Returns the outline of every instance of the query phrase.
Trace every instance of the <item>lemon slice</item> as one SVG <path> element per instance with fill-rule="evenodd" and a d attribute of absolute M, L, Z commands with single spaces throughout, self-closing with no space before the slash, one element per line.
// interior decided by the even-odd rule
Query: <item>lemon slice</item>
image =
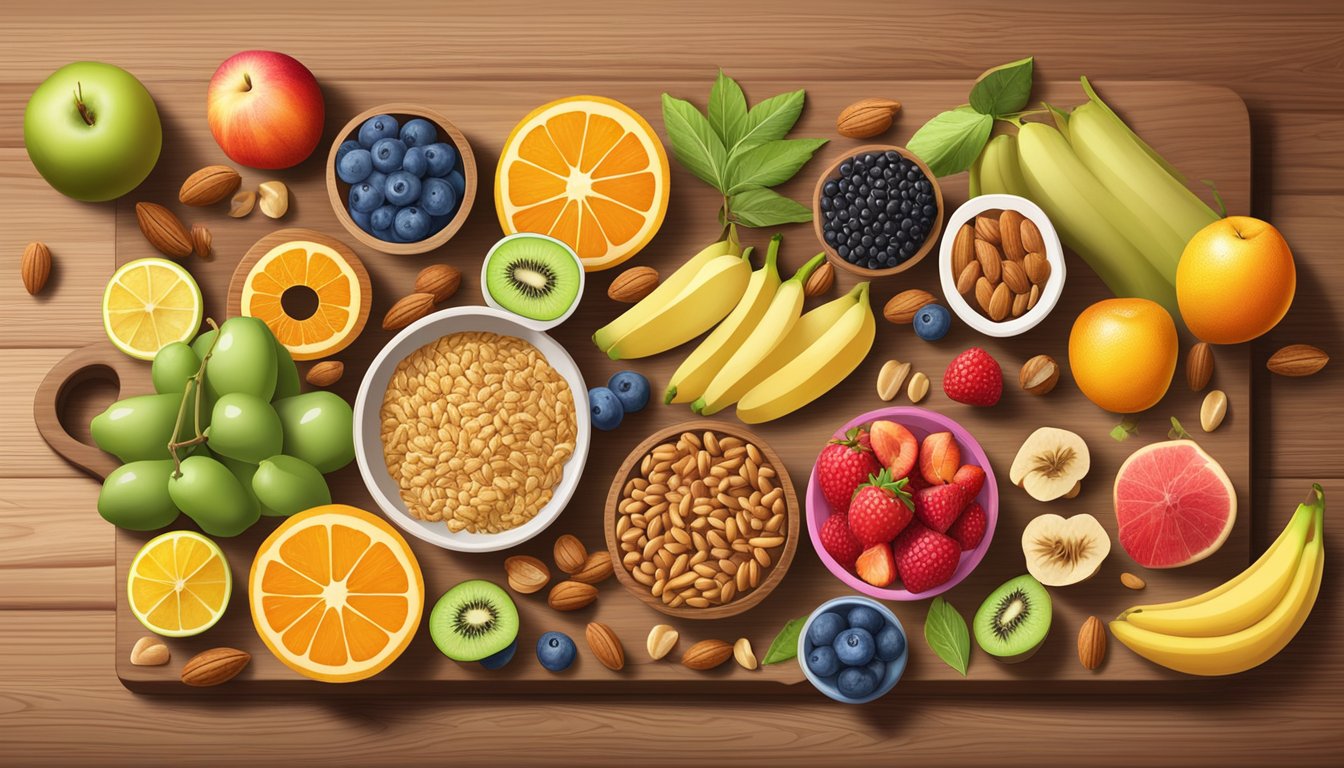
<path fill-rule="evenodd" d="M 134 615 L 147 629 L 162 636 L 183 637 L 199 634 L 213 626 L 222 616 L 230 598 L 232 586 L 231 574 L 223 552 L 215 543 L 201 534 L 189 531 L 173 531 L 159 536 L 146 543 L 137 554 L 130 567 L 127 584 L 130 606 Z"/>
<path fill-rule="evenodd" d="M 155 257 L 132 261 L 117 269 L 107 284 L 102 307 L 105 331 L 114 346 L 131 357 L 150 361 L 160 349 L 175 341 L 188 341 L 194 337 L 203 319 L 203 301 L 199 286 L 187 270 L 175 262 Z"/>

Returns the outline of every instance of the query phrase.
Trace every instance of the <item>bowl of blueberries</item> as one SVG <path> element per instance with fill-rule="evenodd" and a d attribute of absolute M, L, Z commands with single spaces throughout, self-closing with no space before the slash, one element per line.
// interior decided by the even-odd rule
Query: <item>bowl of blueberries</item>
<path fill-rule="evenodd" d="M 431 109 L 408 104 L 399 103 L 376 106 L 356 116 L 342 129 L 328 159 L 327 178 L 329 196 L 339 222 L 361 243 L 384 253 L 407 255 L 427 252 L 445 243 L 458 231 L 469 213 L 476 191 L 477 175 L 474 155 L 464 135 L 443 115 Z"/>
<path fill-rule="evenodd" d="M 937 241 L 943 219 L 943 197 L 937 179 L 924 162 L 905 148 L 892 145 L 869 145 L 860 147 L 832 163 L 820 176 L 814 194 L 814 229 L 828 258 L 836 267 L 865 278 L 893 275 L 913 267 L 929 253 Z"/>
<path fill-rule="evenodd" d="M 859 596 L 844 596 L 824 602 L 809 616 L 799 636 L 798 659 L 806 677 L 816 688 L 833 700 L 850 704 L 868 703 L 888 693 L 902 677 L 908 658 L 908 646 L 906 634 L 899 620 L 886 606 L 870 598 Z"/>

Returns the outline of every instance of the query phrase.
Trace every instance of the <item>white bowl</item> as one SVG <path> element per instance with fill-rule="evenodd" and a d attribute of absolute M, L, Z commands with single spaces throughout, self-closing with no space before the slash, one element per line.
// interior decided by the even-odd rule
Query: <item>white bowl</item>
<path fill-rule="evenodd" d="M 554 320 L 537 320 L 510 313 L 518 324 L 536 330 L 546 330 L 563 322 L 571 316 L 578 306 L 582 298 L 585 286 L 585 270 L 581 260 L 569 245 L 555 238 L 541 234 L 523 232 L 507 236 L 499 240 L 490 248 L 482 262 L 480 282 L 483 297 L 487 305 L 505 312 L 510 312 L 498 303 L 488 290 L 486 277 L 491 259 L 496 251 L 507 242 L 520 238 L 530 238 L 546 240 L 558 245 L 576 262 L 579 279 L 578 293 L 567 311 Z"/>
<path fill-rule="evenodd" d="M 354 438 L 356 458 L 360 473 L 374 500 L 390 520 L 411 535 L 452 551 L 485 552 L 502 550 L 521 544 L 545 530 L 560 514 L 573 495 L 585 465 L 590 442 L 590 426 L 587 388 L 578 366 L 564 348 L 543 331 L 524 325 L 524 319 L 500 309 L 465 305 L 430 314 L 402 330 L 375 356 L 360 385 L 355 404 Z M 399 494 L 400 488 L 385 466 L 380 411 L 386 388 L 398 363 L 414 351 L 448 334 L 467 331 L 491 332 L 520 338 L 536 347 L 570 386 L 574 401 L 577 431 L 574 451 L 563 468 L 561 480 L 553 490 L 552 498 L 531 520 L 521 526 L 496 534 L 451 532 L 444 522 L 422 521 L 411 516 Z"/>
<path fill-rule="evenodd" d="M 954 313 L 965 323 L 982 334 L 993 337 L 1010 337 L 1024 333 L 1039 324 L 1053 309 L 1061 296 L 1066 277 L 1066 270 L 1061 243 L 1050 219 L 1038 205 L 1023 197 L 1006 194 L 986 194 L 969 200 L 958 208 L 949 219 L 940 245 L 939 260 L 939 276 L 945 299 Z M 1037 225 L 1046 246 L 1045 256 L 1051 267 L 1051 274 L 1035 307 L 1019 317 L 997 322 L 982 314 L 956 290 L 956 276 L 952 270 L 952 251 L 956 232 L 965 224 L 981 213 L 996 209 L 1017 211 Z"/>

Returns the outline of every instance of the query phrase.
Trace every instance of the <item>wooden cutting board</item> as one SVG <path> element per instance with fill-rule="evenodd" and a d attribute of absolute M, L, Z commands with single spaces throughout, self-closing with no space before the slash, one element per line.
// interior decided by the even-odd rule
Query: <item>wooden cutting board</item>
<path fill-rule="evenodd" d="M 910 361 L 933 382 L 925 405 L 957 419 L 979 439 L 1001 480 L 1001 509 L 996 537 L 979 569 L 945 597 L 969 620 L 988 591 L 1025 570 L 1019 543 L 1021 528 L 1038 513 L 1092 513 L 1115 535 L 1111 488 L 1116 468 L 1135 448 L 1166 438 L 1171 415 L 1197 431 L 1200 395 L 1188 391 L 1180 372 L 1167 397 L 1140 420 L 1139 435 L 1122 444 L 1107 436 L 1119 419 L 1090 405 L 1066 376 L 1048 398 L 1031 398 L 1016 387 L 1017 370 L 1026 359 L 1042 352 L 1066 362 L 1068 329 L 1078 311 L 1107 293 L 1083 261 L 1069 254 L 1066 293 L 1048 320 L 1021 337 L 988 339 L 957 323 L 946 339 L 930 344 L 878 318 L 879 334 L 869 359 L 836 390 L 797 413 L 755 429 L 783 458 L 802 497 L 815 455 L 838 425 L 881 404 L 873 388 L 878 368 L 890 357 Z M 596 93 L 623 100 L 661 127 L 659 97 L 664 90 L 703 105 L 711 81 L 709 71 L 702 82 L 575 81 L 562 89 L 552 82 L 376 81 L 325 83 L 328 143 L 349 116 L 382 102 L 411 101 L 440 109 L 469 137 L 482 171 L 480 195 L 467 225 L 438 251 L 415 257 L 390 257 L 359 246 L 338 224 L 324 190 L 325 145 L 300 167 L 280 172 L 243 171 L 246 186 L 277 177 L 291 186 L 291 206 L 285 220 L 229 219 L 225 206 L 194 210 L 175 203 L 179 183 L 197 167 L 227 160 L 209 136 L 200 82 L 151 82 L 165 124 L 164 155 L 151 178 L 117 205 L 116 263 L 156 254 L 137 230 L 132 204 L 142 199 L 168 204 L 188 223 L 206 224 L 213 234 L 215 259 L 187 261 L 205 293 L 207 316 L 223 319 L 228 284 L 238 261 L 255 241 L 279 227 L 311 227 L 350 243 L 370 272 L 374 296 L 370 322 L 360 338 L 340 355 L 347 373 L 334 390 L 352 401 L 365 365 L 392 334 L 381 331 L 378 321 L 396 299 L 410 290 L 417 270 L 431 263 L 455 264 L 466 278 L 453 304 L 482 303 L 478 273 L 484 252 L 501 235 L 490 196 L 499 149 L 515 122 L 535 106 L 570 93 Z M 594 606 L 571 614 L 553 613 L 540 595 L 518 597 L 523 627 L 517 660 L 496 673 L 440 656 L 423 626 L 406 655 L 372 681 L 324 688 L 289 671 L 267 652 L 253 631 L 244 588 L 254 549 L 275 524 L 264 519 L 244 536 L 220 542 L 229 557 L 237 587 L 224 620 L 203 636 L 169 641 L 174 663 L 157 669 L 129 665 L 129 650 L 145 632 L 127 609 L 124 583 L 129 563 L 149 534 L 117 532 L 117 675 L 133 691 L 188 692 L 176 679 L 181 662 L 203 649 L 227 644 L 250 651 L 254 661 L 228 688 L 240 692 L 370 693 L 813 692 L 793 662 L 748 672 L 732 664 L 700 674 L 668 661 L 650 662 L 643 649 L 649 627 L 668 620 L 609 579 Z M 940 680 L 994 692 L 1045 692 L 1098 687 L 1109 690 L 1191 680 L 1148 664 L 1116 643 L 1101 669 L 1089 673 L 1076 662 L 1076 631 L 1089 614 L 1108 619 L 1130 604 L 1181 598 L 1220 583 L 1248 564 L 1252 480 L 1249 353 L 1245 347 L 1218 349 L 1214 384 L 1229 394 L 1229 414 L 1220 431 L 1195 437 L 1223 466 L 1236 485 L 1241 514 L 1225 546 L 1208 560 L 1176 571 L 1143 571 L 1116 545 L 1094 580 L 1053 591 L 1055 618 L 1049 638 L 1033 659 L 1017 665 L 999 664 L 973 646 L 969 676 L 964 680 L 932 654 L 921 636 L 928 601 L 890 604 L 908 630 L 912 651 L 901 691 L 943 689 Z M 1250 205 L 1249 125 L 1244 103 L 1228 89 L 1181 82 L 1102 82 L 1098 89 L 1138 132 L 1191 179 L 1215 181 L 1230 213 L 1246 213 Z M 846 104 L 866 96 L 896 97 L 905 107 L 885 141 L 903 144 L 926 118 L 965 101 L 967 82 L 874 80 L 863 82 L 744 82 L 751 101 L 804 85 L 808 104 L 795 135 L 833 138 L 783 192 L 806 202 L 821 168 L 860 142 L 834 137 L 834 117 Z M 583 479 L 571 505 L 548 531 L 517 550 L 549 561 L 551 544 L 560 533 L 573 532 L 592 550 L 603 548 L 602 507 L 613 476 L 628 452 L 649 433 L 692 417 L 688 410 L 654 404 L 610 433 L 596 433 Z M 749 637 L 760 656 L 785 622 L 848 590 L 824 569 L 805 536 L 786 579 L 760 606 L 728 620 L 677 622 L 682 649 L 701 639 Z M 116 462 L 66 437 L 58 419 L 62 403 L 81 396 L 80 380 L 119 374 L 122 397 L 150 391 L 149 370 L 101 344 L 75 353 L 53 372 L 37 396 L 38 427 L 59 452 L 98 475 Z M 1071 428 L 1088 440 L 1094 464 L 1078 498 L 1044 505 L 1007 484 L 1006 471 L 1023 438 L 1042 424 Z M 613 363 L 590 344 L 590 334 L 625 308 L 604 297 L 618 270 L 589 274 L 586 298 L 572 318 L 552 334 L 572 352 L 591 387 L 626 367 L 645 373 L 658 393 L 690 346 L 646 360 Z M 672 200 L 660 235 L 634 261 L 668 273 L 718 235 L 715 193 L 673 162 Z M 973 344 L 989 349 L 1005 370 L 1005 397 L 994 409 L 974 409 L 951 402 L 940 391 L 941 372 L 956 353 Z M 465 577 L 503 580 L 502 554 L 457 554 L 414 540 L 430 601 Z M 616 674 L 599 665 L 583 644 L 583 626 L 594 619 L 612 625 L 627 649 L 627 668 Z M 534 660 L 533 645 L 546 630 L 564 630 L 581 645 L 577 664 L 559 676 L 544 671 Z M 938 294 L 935 257 L 908 272 L 874 283 L 875 311 L 898 291 L 917 286 Z M 780 269 L 787 274 L 819 250 L 809 224 L 786 226 Z M 353 465 L 330 477 L 335 500 L 375 510 Z M 1039 85 L 1036 97 L 1061 105 L 1081 104 L 1085 97 L 1076 82 Z M 948 212 L 966 199 L 965 174 L 943 180 Z M 1127 570 L 1143 574 L 1150 586 L 1141 594 L 1120 587 L 1118 575 Z M 744 242 L 763 247 L 772 231 L 745 231 Z M 854 278 L 838 274 L 833 296 L 853 286 Z M 86 428 L 74 424 L 75 437 L 88 441 Z M 90 508 L 90 525 L 103 525 Z"/>

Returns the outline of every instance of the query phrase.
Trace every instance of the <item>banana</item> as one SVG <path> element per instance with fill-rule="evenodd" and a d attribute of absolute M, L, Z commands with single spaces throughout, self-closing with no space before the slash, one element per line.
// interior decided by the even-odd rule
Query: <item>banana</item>
<path fill-rule="evenodd" d="M 725 320 L 716 327 L 680 365 L 669 381 L 664 398 L 666 404 L 692 402 L 703 394 L 709 384 L 761 320 L 781 284 L 777 266 L 777 255 L 782 236 L 776 235 L 770 242 L 764 266 L 752 273 L 743 297 Z"/>
<path fill-rule="evenodd" d="M 686 262 L 657 286 L 649 295 L 594 334 L 594 343 L 605 352 L 625 335 L 645 323 L 647 318 L 668 304 L 689 286 L 699 272 L 715 258 L 726 255 L 741 256 L 742 250 L 736 239 L 736 232 L 731 230 L 728 238 L 711 244 Z"/>
<path fill-rule="evenodd" d="M 758 323 L 713 377 L 703 393 L 691 406 L 700 415 L 711 415 L 734 403 L 761 379 L 753 373 L 757 367 L 787 335 L 800 318 L 804 297 L 804 285 L 809 276 L 825 259 L 825 254 L 817 254 L 779 287 Z"/>
<path fill-rule="evenodd" d="M 972 197 L 982 194 L 1010 194 L 1027 197 L 1027 189 L 1018 160 L 1017 136 L 1009 134 L 1000 134 L 992 138 L 978 157 L 972 169 L 974 178 L 978 177 L 978 192 L 972 192 Z"/>
<path fill-rule="evenodd" d="M 762 361 L 752 373 L 755 381 L 762 381 L 769 377 L 808 348 L 840 320 L 859 298 L 860 293 L 866 289 L 867 283 L 861 283 L 845 295 L 817 307 L 805 313 L 766 359 Z"/>
<path fill-rule="evenodd" d="M 742 422 L 752 424 L 776 419 L 809 403 L 827 392 L 850 374 L 863 360 L 871 349 L 875 334 L 875 321 L 869 303 L 869 283 L 861 283 L 856 289 L 858 295 L 840 318 L 800 353 L 788 360 L 776 371 L 761 381 L 743 396 L 735 413 Z"/>

